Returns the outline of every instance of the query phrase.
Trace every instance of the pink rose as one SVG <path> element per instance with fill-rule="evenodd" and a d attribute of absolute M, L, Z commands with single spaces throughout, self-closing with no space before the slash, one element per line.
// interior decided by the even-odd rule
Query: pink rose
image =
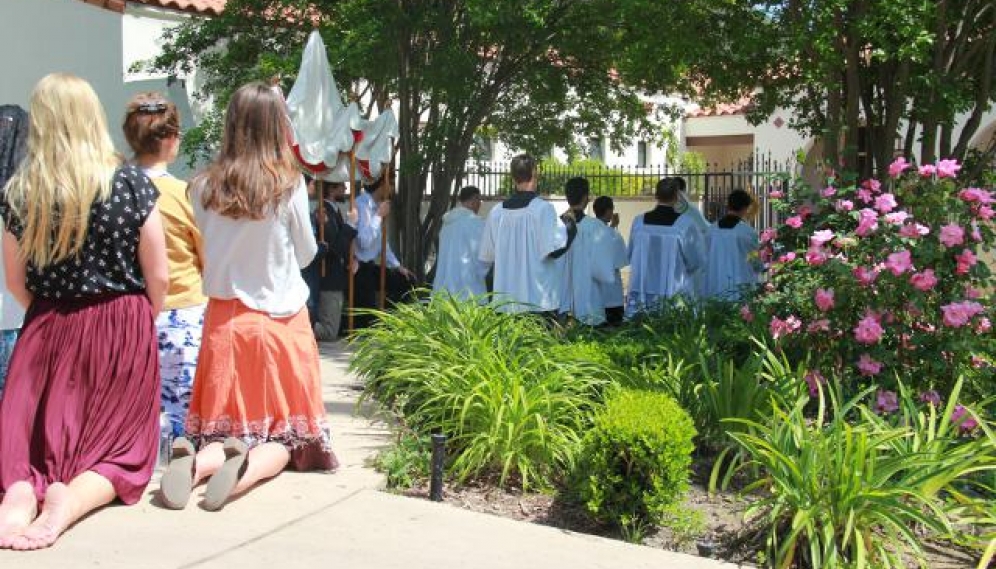
<path fill-rule="evenodd" d="M 812 321 L 807 327 L 807 333 L 825 333 L 830 331 L 830 321 L 824 318 Z"/>
<path fill-rule="evenodd" d="M 767 243 L 773 241 L 777 236 L 777 229 L 773 228 L 767 228 L 769 229 L 762 230 L 760 234 L 760 243 Z"/>
<path fill-rule="evenodd" d="M 905 211 L 900 211 L 896 212 L 892 212 L 885 215 L 884 218 L 886 222 L 892 225 L 901 225 L 909 218 L 909 214 Z"/>
<path fill-rule="evenodd" d="M 862 184 L 862 187 L 868 189 L 874 193 L 878 193 L 881 188 L 881 182 L 873 178 L 865 180 Z"/>
<path fill-rule="evenodd" d="M 828 256 L 821 248 L 811 248 L 807 251 L 805 259 L 810 266 L 820 266 L 826 263 Z"/>
<path fill-rule="evenodd" d="M 988 205 L 983 205 L 978 207 L 976 214 L 979 218 L 987 221 L 992 219 L 996 213 L 993 208 Z"/>
<path fill-rule="evenodd" d="M 868 312 L 866 316 L 859 321 L 853 332 L 856 340 L 860 343 L 870 345 L 878 343 L 884 333 L 884 329 L 882 328 L 878 317 Z"/>
<path fill-rule="evenodd" d="M 980 318 L 976 328 L 976 332 L 980 334 L 985 334 L 991 331 L 992 327 L 992 324 L 989 318 L 985 317 Z"/>
<path fill-rule="evenodd" d="M 930 230 L 928 227 L 918 223 L 906 224 L 900 229 L 899 234 L 904 237 L 911 238 L 917 238 L 929 234 Z"/>
<path fill-rule="evenodd" d="M 750 307 L 746 305 L 742 305 L 740 308 L 740 314 L 742 318 L 745 322 L 754 322 L 754 316 L 750 309 Z"/>
<path fill-rule="evenodd" d="M 909 169 L 912 165 L 906 161 L 905 157 L 900 156 L 889 166 L 888 171 L 891 178 L 896 178 L 900 176 L 905 170 Z"/>
<path fill-rule="evenodd" d="M 876 230 L 878 227 L 877 218 L 878 220 L 878 213 L 874 210 L 869 208 L 865 208 L 859 211 L 859 224 L 855 231 L 856 235 L 863 237 Z"/>
<path fill-rule="evenodd" d="M 965 285 L 965 294 L 966 298 L 974 300 L 981 298 L 983 293 L 979 290 L 970 285 Z"/>
<path fill-rule="evenodd" d="M 949 248 L 964 244 L 964 237 L 965 233 L 963 228 L 957 224 L 951 223 L 941 227 L 939 239 L 944 246 Z"/>
<path fill-rule="evenodd" d="M 822 374 L 817 370 L 810 370 L 805 374 L 804 379 L 808 386 L 808 390 L 811 397 L 815 397 L 819 392 L 819 386 L 826 383 L 826 380 Z"/>
<path fill-rule="evenodd" d="M 953 328 L 959 328 L 964 326 L 975 316 L 984 312 L 984 307 L 980 304 L 974 301 L 964 301 L 941 306 L 943 316 L 942 320 L 945 326 Z"/>
<path fill-rule="evenodd" d="M 823 247 L 827 243 L 831 241 L 835 238 L 835 233 L 831 230 L 821 230 L 813 233 L 810 239 L 810 243 L 811 247 Z"/>
<path fill-rule="evenodd" d="M 977 264 L 978 258 L 972 251 L 965 249 L 959 254 L 954 256 L 957 263 L 956 274 L 963 275 L 968 273 L 973 266 Z"/>
<path fill-rule="evenodd" d="M 976 222 L 973 221 L 971 225 L 972 229 L 971 234 L 971 238 L 976 242 L 981 242 L 983 239 L 980 229 Z"/>
<path fill-rule="evenodd" d="M 938 282 L 933 269 L 928 269 L 914 274 L 910 279 L 912 285 L 917 289 L 923 292 L 926 292 L 934 288 Z"/>
<path fill-rule="evenodd" d="M 784 192 L 783 192 L 779 190 L 771 190 L 769 193 L 769 197 L 772 199 L 780 199 L 784 197 Z"/>
<path fill-rule="evenodd" d="M 777 317 L 773 317 L 769 325 L 769 330 L 773 338 L 777 339 L 783 336 L 787 336 L 796 333 L 801 329 L 802 323 L 797 317 L 791 315 L 783 320 Z"/>
<path fill-rule="evenodd" d="M 919 397 L 920 401 L 936 407 L 940 406 L 942 402 L 941 396 L 938 392 L 933 390 L 929 390 L 921 393 Z"/>
<path fill-rule="evenodd" d="M 936 166 L 930 164 L 926 164 L 919 167 L 918 172 L 921 177 L 930 177 L 936 174 Z"/>
<path fill-rule="evenodd" d="M 911 269 L 912 264 L 910 251 L 903 250 L 889 255 L 885 264 L 886 268 L 891 271 L 894 276 L 899 276 Z"/>
<path fill-rule="evenodd" d="M 945 159 L 939 161 L 936 165 L 936 172 L 939 178 L 952 178 L 956 177 L 957 173 L 961 168 L 961 166 L 957 160 Z"/>
<path fill-rule="evenodd" d="M 794 261 L 797 257 L 795 252 L 789 252 L 782 255 L 778 260 L 779 263 L 788 263 Z"/>
<path fill-rule="evenodd" d="M 970 203 L 991 204 L 994 200 L 992 192 L 974 187 L 962 189 L 958 194 L 961 199 L 966 202 Z"/>
<path fill-rule="evenodd" d="M 862 376 L 870 377 L 876 375 L 882 371 L 883 364 L 873 359 L 866 353 L 861 355 L 857 363 L 857 366 Z"/>
<path fill-rule="evenodd" d="M 830 198 L 834 196 L 837 192 L 836 188 L 832 186 L 829 186 L 820 191 L 822 197 L 826 198 Z"/>
<path fill-rule="evenodd" d="M 819 310 L 823 312 L 827 312 L 833 308 L 835 304 L 835 294 L 833 289 L 826 289 L 818 288 L 814 294 L 814 301 Z"/>
<path fill-rule="evenodd" d="M 848 200 L 838 200 L 835 204 L 835 209 L 840 212 L 848 212 L 853 210 L 854 205 L 852 201 Z"/>
<path fill-rule="evenodd" d="M 888 213 L 895 209 L 898 205 L 893 194 L 889 193 L 886 193 L 879 196 L 875 199 L 875 208 L 883 214 Z"/>
<path fill-rule="evenodd" d="M 870 189 L 862 188 L 857 191 L 857 197 L 863 202 L 867 204 L 872 202 L 875 199 Z"/>
<path fill-rule="evenodd" d="M 878 390 L 876 398 L 876 411 L 880 414 L 890 414 L 898 410 L 898 398 L 896 393 L 892 391 Z"/>
<path fill-rule="evenodd" d="M 878 275 L 878 270 L 859 266 L 854 269 L 853 273 L 855 277 L 862 286 L 869 286 L 874 283 Z"/>
<path fill-rule="evenodd" d="M 801 228 L 803 224 L 803 219 L 799 216 L 792 216 L 785 221 L 786 225 L 795 229 Z"/>
<path fill-rule="evenodd" d="M 964 432 L 971 431 L 978 427 L 978 422 L 963 405 L 957 404 L 951 414 L 951 420 L 952 424 L 958 425 L 959 429 Z"/>
<path fill-rule="evenodd" d="M 799 206 L 797 211 L 800 216 L 805 219 L 811 216 L 813 212 L 813 208 L 808 204 L 804 204 Z"/>

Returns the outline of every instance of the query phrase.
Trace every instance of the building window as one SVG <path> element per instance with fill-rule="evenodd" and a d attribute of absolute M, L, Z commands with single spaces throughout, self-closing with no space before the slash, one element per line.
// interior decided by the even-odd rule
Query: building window
<path fill-rule="evenodd" d="M 648 167 L 649 161 L 649 149 L 647 141 L 639 141 L 637 148 L 637 167 L 644 168 Z"/>
<path fill-rule="evenodd" d="M 591 159 L 600 161 L 604 161 L 603 139 L 599 137 L 594 137 L 589 139 L 587 156 Z"/>
<path fill-rule="evenodd" d="M 494 142 L 492 138 L 475 134 L 473 145 L 471 149 L 471 157 L 478 161 L 489 162 L 494 160 Z"/>

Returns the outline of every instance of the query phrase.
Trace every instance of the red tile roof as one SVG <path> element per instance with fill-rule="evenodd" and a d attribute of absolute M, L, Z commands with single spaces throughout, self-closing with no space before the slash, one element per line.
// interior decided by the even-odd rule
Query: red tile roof
<path fill-rule="evenodd" d="M 748 97 L 734 103 L 724 103 L 708 108 L 700 108 L 686 113 L 686 117 L 691 118 L 718 116 L 728 116 L 744 114 L 750 109 L 751 102 Z"/>
<path fill-rule="evenodd" d="M 220 14 L 226 5 L 226 0 L 129 0 L 134 3 L 174 10 L 200 15 L 211 16 L 216 16 Z"/>
<path fill-rule="evenodd" d="M 83 0 L 85 3 L 116 12 L 123 13 L 125 8 L 126 2 L 125 0 Z"/>

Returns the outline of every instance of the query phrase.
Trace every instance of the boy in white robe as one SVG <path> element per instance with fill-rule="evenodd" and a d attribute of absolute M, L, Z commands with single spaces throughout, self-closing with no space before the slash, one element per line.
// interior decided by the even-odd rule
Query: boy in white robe
<path fill-rule="evenodd" d="M 440 232 L 439 245 L 433 289 L 434 294 L 444 291 L 463 301 L 472 296 L 482 296 L 487 293 L 485 279 L 489 267 L 478 259 L 482 234 L 485 220 L 477 215 L 481 205 L 481 191 L 472 185 L 461 189 L 456 207 L 444 215 Z"/>
<path fill-rule="evenodd" d="M 600 285 L 602 301 L 605 308 L 606 322 L 609 326 L 617 326 L 623 323 L 624 315 L 624 294 L 621 273 L 621 269 L 629 264 L 628 256 L 625 241 L 617 229 L 619 222 L 619 217 L 614 211 L 614 203 L 611 197 L 605 196 L 600 196 L 593 201 L 593 211 L 596 218 L 606 225 L 608 240 L 600 254 L 605 255 L 611 263 L 613 270 L 613 282 Z"/>
<path fill-rule="evenodd" d="M 602 222 L 584 213 L 589 201 L 590 191 L 588 180 L 579 176 L 566 181 L 565 194 L 570 208 L 564 215 L 564 221 L 573 223 L 576 227 L 576 237 L 564 258 L 565 271 L 562 285 L 560 313 L 564 316 L 571 315 L 578 321 L 589 326 L 599 326 L 605 323 L 606 317 L 601 287 L 612 283 L 615 276 L 612 260 L 605 252 L 610 243 L 609 228 Z"/>
<path fill-rule="evenodd" d="M 759 247 L 759 240 L 757 231 L 745 222 L 744 218 L 752 204 L 752 197 L 745 191 L 738 189 L 729 194 L 727 205 L 727 214 L 713 225 L 710 230 L 708 262 L 706 272 L 706 293 L 708 297 L 737 302 L 745 292 L 758 284 L 758 265 L 756 254 Z"/>
<path fill-rule="evenodd" d="M 700 233 L 692 217 L 675 209 L 679 195 L 678 185 L 673 177 L 660 180 L 656 188 L 657 208 L 633 220 L 628 248 L 631 270 L 630 290 L 627 296 L 626 313 L 630 317 L 641 311 L 654 310 L 666 299 L 679 294 L 694 301 L 697 293 L 693 275 L 705 265 L 705 247 Z"/>
<path fill-rule="evenodd" d="M 479 255 L 481 261 L 494 267 L 494 301 L 498 311 L 511 313 L 532 312 L 555 318 L 560 305 L 560 294 L 562 265 L 559 261 L 571 244 L 575 236 L 557 215 L 555 208 L 536 194 L 537 172 L 535 159 L 527 154 L 514 157 L 509 168 L 517 190 L 511 197 L 491 210 L 485 223 Z"/>

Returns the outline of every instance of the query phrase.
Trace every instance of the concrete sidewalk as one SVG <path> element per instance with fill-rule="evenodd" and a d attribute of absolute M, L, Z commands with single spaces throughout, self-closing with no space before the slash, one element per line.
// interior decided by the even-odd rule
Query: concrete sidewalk
<path fill-rule="evenodd" d="M 387 440 L 388 432 L 381 423 L 352 415 L 360 385 L 346 372 L 347 356 L 338 345 L 323 347 L 324 398 L 331 417 L 335 448 L 342 465 L 335 475 L 287 472 L 214 513 L 199 509 L 199 490 L 185 511 L 170 511 L 158 507 L 153 490 L 159 485 L 154 481 L 144 499 L 133 507 L 111 506 L 78 523 L 50 550 L 27 553 L 0 551 L 0 568 L 46 569 L 51 568 L 154 569 L 209 568 L 272 569 L 276 567 L 405 569 L 541 567 L 549 569 L 607 568 L 712 569 L 731 565 L 463 510 L 447 505 L 382 493 L 383 477 L 365 465 L 368 458 Z"/>

